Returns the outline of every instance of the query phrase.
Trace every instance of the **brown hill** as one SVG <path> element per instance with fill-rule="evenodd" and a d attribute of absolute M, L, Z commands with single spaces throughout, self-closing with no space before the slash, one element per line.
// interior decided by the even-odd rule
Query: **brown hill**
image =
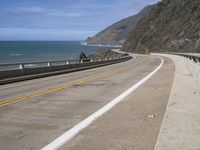
<path fill-rule="evenodd" d="M 200 0 L 163 0 L 153 7 L 151 11 L 140 20 L 129 36 L 124 45 L 123 48 L 124 51 L 130 51 L 138 53 L 144 53 L 146 48 L 150 51 L 168 51 L 191 52 L 198 52 L 200 47 Z"/>
<path fill-rule="evenodd" d="M 151 11 L 152 6 L 148 6 L 146 7 L 140 11 L 137 15 L 131 16 L 120 21 L 112 25 L 100 32 L 96 35 L 93 37 L 87 39 L 86 42 L 89 44 L 95 44 L 112 45 L 120 45 L 124 43 L 129 34 L 134 28 L 140 19 L 145 15 Z"/>

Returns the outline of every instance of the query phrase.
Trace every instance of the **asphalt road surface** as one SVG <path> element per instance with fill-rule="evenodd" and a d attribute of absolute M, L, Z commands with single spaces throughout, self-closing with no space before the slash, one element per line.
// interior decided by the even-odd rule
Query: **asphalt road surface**
<path fill-rule="evenodd" d="M 0 86 L 0 147 L 4 150 L 29 150 L 41 149 L 62 134 L 101 108 L 136 83 L 142 79 L 159 66 L 161 60 L 153 56 L 141 56 L 137 55 L 134 59 L 121 63 L 113 65 L 77 72 L 38 79 L 9 84 Z M 168 100 L 173 79 L 175 67 L 171 60 L 164 58 L 164 64 L 160 70 L 151 78 L 119 104 L 81 132 L 59 149 L 82 150 L 106 149 L 113 150 L 135 150 L 150 150 L 154 148 L 163 118 Z"/>

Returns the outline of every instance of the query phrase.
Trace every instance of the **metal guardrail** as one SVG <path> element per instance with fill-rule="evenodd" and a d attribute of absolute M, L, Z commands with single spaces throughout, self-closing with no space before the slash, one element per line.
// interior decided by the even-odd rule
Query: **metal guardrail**
<path fill-rule="evenodd" d="M 198 56 L 194 54 L 178 53 L 177 54 L 177 55 L 182 56 L 191 60 L 195 62 L 196 63 L 200 63 L 200 55 Z"/>
<path fill-rule="evenodd" d="M 182 56 L 186 58 L 191 60 L 196 63 L 200 63 L 200 53 L 184 53 L 170 52 L 162 52 L 162 54 L 166 54 L 177 55 Z"/>
<path fill-rule="evenodd" d="M 187 53 L 182 53 L 177 55 L 182 56 L 186 58 L 184 61 L 184 64 L 188 71 L 190 72 L 194 79 L 196 84 L 197 84 L 197 85 L 200 90 L 200 54 L 196 53 L 196 54 L 189 53 L 185 54 Z"/>
<path fill-rule="evenodd" d="M 102 62 L 112 60 L 118 60 L 123 59 L 127 57 L 130 57 L 128 56 L 121 56 L 119 57 L 102 58 L 96 59 L 80 60 L 67 60 L 51 61 L 45 61 L 29 62 L 24 62 L 12 63 L 8 63 L 0 64 L 0 71 L 7 70 L 26 69 L 27 68 L 36 68 L 47 67 L 58 66 L 74 64 L 80 64 L 96 62 Z"/>

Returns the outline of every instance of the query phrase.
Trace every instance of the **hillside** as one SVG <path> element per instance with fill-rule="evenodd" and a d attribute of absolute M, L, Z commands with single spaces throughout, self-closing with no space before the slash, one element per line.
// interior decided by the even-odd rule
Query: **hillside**
<path fill-rule="evenodd" d="M 124 43 L 129 34 L 134 28 L 140 19 L 145 15 L 149 13 L 152 7 L 153 6 L 148 6 L 146 7 L 140 11 L 137 15 L 131 16 L 120 21 L 112 25 L 100 32 L 96 35 L 93 37 L 87 39 L 86 42 L 89 44 L 95 44 L 112 45 L 120 45 Z"/>
<path fill-rule="evenodd" d="M 90 59 L 95 59 L 98 60 L 96 59 L 108 58 L 106 59 L 117 57 L 126 56 L 129 54 L 122 54 L 114 52 L 109 48 L 100 48 L 100 50 L 99 48 L 95 54 L 92 54 L 87 57 Z"/>
<path fill-rule="evenodd" d="M 140 20 L 129 36 L 124 45 L 123 48 L 124 51 L 130 51 L 138 53 L 144 53 L 146 48 L 150 51 L 168 51 L 191 52 L 200 52 L 200 0 L 163 0 L 153 7 L 151 11 Z"/>

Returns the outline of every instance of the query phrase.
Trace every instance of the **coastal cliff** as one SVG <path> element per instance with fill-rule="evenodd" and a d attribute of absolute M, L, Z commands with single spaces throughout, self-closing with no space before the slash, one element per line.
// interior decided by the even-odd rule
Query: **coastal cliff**
<path fill-rule="evenodd" d="M 200 52 L 200 0 L 163 0 L 153 7 L 152 10 L 141 19 L 135 27 L 135 24 L 132 32 L 131 32 L 122 49 L 124 51 L 129 51 L 137 53 L 143 53 L 147 50 L 150 52 L 162 52 L 166 51 L 177 52 Z"/>
<path fill-rule="evenodd" d="M 134 28 L 140 19 L 147 14 L 148 14 L 153 6 L 148 6 L 146 7 L 140 11 L 137 15 L 131 16 L 120 21 L 116 23 L 115 23 L 107 28 L 100 32 L 96 35 L 93 37 L 87 39 L 86 42 L 90 45 L 96 44 L 109 45 L 121 45 L 124 43 L 128 36 Z"/>

